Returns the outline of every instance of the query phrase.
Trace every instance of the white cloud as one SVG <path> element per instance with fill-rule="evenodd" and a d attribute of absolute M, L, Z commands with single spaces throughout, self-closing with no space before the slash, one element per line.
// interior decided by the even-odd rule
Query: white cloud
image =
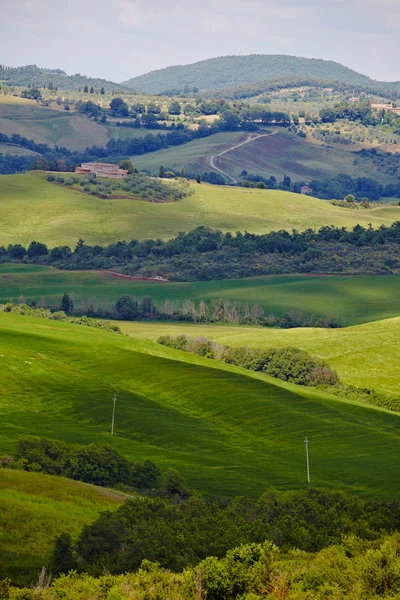
<path fill-rule="evenodd" d="M 122 1 L 120 5 L 119 21 L 125 25 L 132 27 L 141 27 L 145 26 L 150 18 L 154 16 L 152 12 L 146 10 L 140 6 L 138 2 L 134 2 Z"/>

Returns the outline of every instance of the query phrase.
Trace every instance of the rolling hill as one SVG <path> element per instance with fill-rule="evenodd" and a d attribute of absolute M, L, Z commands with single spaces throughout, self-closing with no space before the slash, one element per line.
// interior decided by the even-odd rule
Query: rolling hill
<path fill-rule="evenodd" d="M 136 295 L 139 299 L 149 294 L 159 306 L 167 299 L 181 303 L 188 299 L 193 300 L 197 305 L 202 300 L 208 303 L 217 298 L 239 303 L 260 304 L 267 315 L 281 316 L 290 311 L 300 311 L 307 315 L 314 315 L 320 317 L 333 316 L 344 325 L 354 325 L 397 316 L 400 312 L 398 299 L 400 292 L 400 276 L 392 275 L 350 276 L 303 276 L 299 275 L 256 277 L 251 278 L 188 282 L 157 283 L 119 278 L 106 271 L 62 271 L 40 265 L 0 264 L 0 303 L 7 303 L 11 297 L 15 303 L 21 296 L 28 302 L 35 300 L 39 303 L 42 297 L 51 305 L 57 306 L 64 292 L 72 294 L 76 305 L 82 302 L 106 302 L 113 303 L 123 294 Z M 270 330 L 264 330 L 266 335 Z"/>
<path fill-rule="evenodd" d="M 375 82 L 370 78 L 335 62 L 318 59 L 312 59 L 283 55 L 249 55 L 247 56 L 225 56 L 201 61 L 193 64 L 173 66 L 151 72 L 125 81 L 123 85 L 139 92 L 156 94 L 168 91 L 181 91 L 187 86 L 191 89 L 196 88 L 203 90 L 215 90 L 270 79 L 285 77 L 307 77 L 345 83 L 355 85 L 373 86 Z"/>
<path fill-rule="evenodd" d="M 285 489 L 302 488 L 305 484 L 304 435 L 310 438 L 314 485 L 391 498 L 398 492 L 399 415 L 339 400 L 321 392 L 284 383 L 268 377 L 163 347 L 157 344 L 75 325 L 0 313 L 0 357 L 2 368 L 0 406 L 4 419 L 0 435 L 0 453 L 11 453 L 19 436 L 28 433 L 82 443 L 94 441 L 111 443 L 128 457 L 140 461 L 148 457 L 162 468 L 175 467 L 186 476 L 190 485 L 204 492 L 227 497 L 239 494 L 255 497 L 270 486 Z M 109 436 L 113 392 L 117 393 L 116 436 Z"/>
<path fill-rule="evenodd" d="M 254 348 L 293 346 L 304 350 L 315 356 L 327 361 L 330 366 L 338 372 L 341 379 L 345 384 L 363 388 L 367 387 L 376 391 L 400 398 L 400 378 L 397 367 L 400 359 L 400 316 L 341 329 L 301 328 L 285 330 L 237 326 L 139 323 L 118 322 L 123 331 L 135 337 L 156 341 L 160 335 L 186 335 L 193 337 L 203 336 L 223 345 L 234 346 L 248 346 Z M 364 297 L 371 298 L 372 289 L 365 291 Z M 327 297 L 332 289 L 327 281 Z M 396 311 L 400 313 L 400 305 Z"/>
<path fill-rule="evenodd" d="M 99 88 L 103 87 L 108 91 L 114 91 L 123 89 L 122 84 L 111 82 L 103 79 L 87 77 L 79 74 L 69 75 L 64 71 L 60 69 L 51 69 L 41 68 L 35 65 L 29 65 L 17 67 L 8 67 L 4 65 L 0 65 L 0 81 L 12 86 L 48 87 L 50 83 L 56 88 L 60 90 L 67 90 L 83 88 L 86 84 L 90 87 Z"/>
<path fill-rule="evenodd" d="M 342 173 L 355 177 L 368 177 L 385 184 L 398 182 L 398 175 L 389 173 L 380 165 L 375 165 L 370 157 L 359 154 L 355 155 L 353 151 L 361 149 L 357 145 L 331 144 L 322 144 L 310 138 L 304 139 L 284 129 L 272 128 L 272 130 L 262 130 L 251 139 L 248 133 L 238 132 L 223 132 L 204 138 L 197 139 L 181 146 L 164 149 L 138 156 L 133 156 L 132 160 L 137 168 L 158 174 L 160 163 L 179 172 L 184 166 L 186 172 L 196 176 L 197 172 L 221 171 L 228 184 L 239 179 L 243 169 L 252 174 L 260 174 L 267 178 L 273 175 L 281 182 L 286 174 L 294 181 L 310 181 L 314 179 L 325 180 Z"/>
<path fill-rule="evenodd" d="M 123 494 L 64 478 L 0 468 L 0 552 L 1 556 L 0 571 L 0 579 L 11 577 L 14 582 L 21 585 L 36 582 L 42 566 L 49 563 L 49 557 L 55 537 L 67 531 L 73 535 L 78 533 L 83 526 L 94 521 L 101 511 L 115 509 L 126 499 Z"/>
<path fill-rule="evenodd" d="M 351 227 L 358 223 L 367 226 L 371 223 L 375 226 L 383 224 L 389 225 L 400 218 L 400 207 L 385 205 L 365 211 L 352 211 L 308 196 L 272 190 L 259 190 L 234 187 L 193 184 L 193 194 L 177 202 L 157 203 L 146 202 L 139 198 L 103 199 L 48 182 L 42 172 L 29 172 L 24 174 L 2 176 L 0 191 L 0 244 L 19 243 L 30 243 L 33 239 L 47 243 L 50 247 L 67 244 L 74 246 L 81 237 L 88 243 L 109 243 L 124 239 L 153 239 L 159 237 L 167 240 L 182 231 L 189 231 L 199 225 L 205 225 L 227 231 L 248 231 L 254 233 L 264 233 L 272 230 L 317 228 L 324 225 L 331 225 Z"/>

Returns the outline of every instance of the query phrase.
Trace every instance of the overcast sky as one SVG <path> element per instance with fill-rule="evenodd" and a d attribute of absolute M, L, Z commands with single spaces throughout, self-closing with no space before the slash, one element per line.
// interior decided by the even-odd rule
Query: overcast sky
<path fill-rule="evenodd" d="M 376 79 L 387 80 L 400 80 L 400 0 L 118 0 L 0 0 L 0 63 L 12 66 L 17 66 L 34 63 L 41 67 L 60 68 L 71 74 L 77 73 L 119 81 L 153 70 L 175 64 L 185 64 L 217 56 L 237 54 L 285 54 L 334 60 Z"/>

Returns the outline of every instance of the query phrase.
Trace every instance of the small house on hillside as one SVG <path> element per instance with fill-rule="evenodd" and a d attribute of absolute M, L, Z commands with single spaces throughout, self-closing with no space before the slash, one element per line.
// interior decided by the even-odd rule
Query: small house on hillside
<path fill-rule="evenodd" d="M 99 177 L 118 179 L 124 178 L 128 175 L 128 171 L 121 169 L 115 164 L 104 163 L 98 162 L 94 162 L 90 163 L 82 163 L 81 167 L 76 167 L 76 173 L 87 174 L 92 173 Z"/>
<path fill-rule="evenodd" d="M 300 193 L 304 195 L 311 194 L 313 190 L 309 186 L 305 185 L 303 185 L 300 189 Z"/>

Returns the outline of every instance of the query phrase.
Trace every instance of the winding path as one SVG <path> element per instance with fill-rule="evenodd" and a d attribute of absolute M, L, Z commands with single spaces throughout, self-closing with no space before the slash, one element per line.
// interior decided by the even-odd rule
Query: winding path
<path fill-rule="evenodd" d="M 253 142 L 261 138 L 270 136 L 274 135 L 278 133 L 277 130 L 270 133 L 263 134 L 255 133 L 250 133 L 248 137 L 242 142 L 224 150 L 218 154 L 210 156 L 209 161 L 211 168 L 223 175 L 227 177 L 235 184 L 238 182 L 236 179 L 223 170 L 216 166 L 215 161 L 218 158 L 243 146 Z"/>

